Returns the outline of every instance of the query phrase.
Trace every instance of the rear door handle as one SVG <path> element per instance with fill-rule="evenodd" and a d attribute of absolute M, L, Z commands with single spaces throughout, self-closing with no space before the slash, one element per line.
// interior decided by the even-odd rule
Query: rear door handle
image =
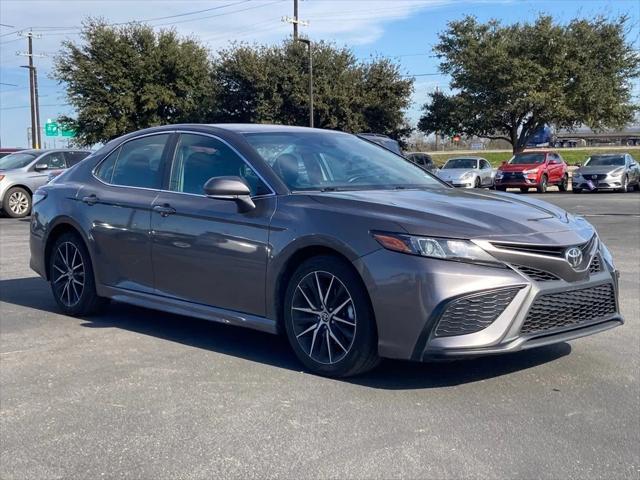
<path fill-rule="evenodd" d="M 89 205 L 93 205 L 97 203 L 98 201 L 98 197 L 94 194 L 93 194 L 86 196 L 82 197 L 82 201 L 87 204 Z"/>
<path fill-rule="evenodd" d="M 163 217 L 166 217 L 172 214 L 176 213 L 176 210 L 168 204 L 163 204 L 161 205 L 155 205 L 153 206 L 153 210 L 158 213 Z"/>

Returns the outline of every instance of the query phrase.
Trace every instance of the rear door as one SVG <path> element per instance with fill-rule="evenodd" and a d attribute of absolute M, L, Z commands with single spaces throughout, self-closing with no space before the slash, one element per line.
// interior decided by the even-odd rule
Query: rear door
<path fill-rule="evenodd" d="M 181 133 L 175 151 L 166 187 L 155 200 L 151 223 L 153 242 L 152 252 L 156 293 L 178 299 L 254 315 L 265 316 L 265 286 L 270 218 L 275 210 L 276 200 L 274 193 L 234 149 L 220 138 L 205 134 Z M 239 176 L 249 185 L 256 208 L 241 214 L 234 201 L 214 199 L 204 195 L 203 186 L 211 177 Z"/>
<path fill-rule="evenodd" d="M 115 150 L 96 167 L 93 181 L 83 186 L 77 196 L 81 202 L 80 211 L 84 218 L 84 223 L 90 225 L 93 241 L 96 273 L 100 282 L 109 286 L 149 293 L 153 293 L 153 274 L 150 237 L 151 207 L 161 188 L 164 171 L 164 161 L 172 133 L 160 133 L 135 138 L 126 142 Z"/>

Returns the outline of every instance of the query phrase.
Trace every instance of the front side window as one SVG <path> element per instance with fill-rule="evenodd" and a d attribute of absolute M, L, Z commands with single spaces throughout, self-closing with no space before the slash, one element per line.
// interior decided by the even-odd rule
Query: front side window
<path fill-rule="evenodd" d="M 96 176 L 102 181 L 113 185 L 160 189 L 162 184 L 162 155 L 170 134 L 158 134 L 128 141 L 119 147 L 113 152 L 101 163 L 96 171 Z"/>
<path fill-rule="evenodd" d="M 43 165 L 41 164 L 47 165 L 47 169 L 62 169 L 66 168 L 65 158 L 63 152 L 54 152 L 49 154 L 38 160 L 37 165 Z"/>
<path fill-rule="evenodd" d="M 447 161 L 443 168 L 444 169 L 477 169 L 477 160 L 468 158 L 455 158 Z"/>
<path fill-rule="evenodd" d="M 371 190 L 409 188 L 447 188 L 425 171 L 413 163 L 385 149 L 353 135 L 335 132 L 281 132 L 257 133 L 252 132 L 244 134 L 248 142 L 292 191 L 309 190 Z"/>
<path fill-rule="evenodd" d="M 193 134 L 181 134 L 176 150 L 170 177 L 169 190 L 179 192 L 204 195 L 204 186 L 208 180 L 214 177 L 233 176 L 242 178 L 250 188 L 252 196 L 270 194 L 270 190 L 245 161 L 228 146 L 219 140 L 209 136 Z"/>

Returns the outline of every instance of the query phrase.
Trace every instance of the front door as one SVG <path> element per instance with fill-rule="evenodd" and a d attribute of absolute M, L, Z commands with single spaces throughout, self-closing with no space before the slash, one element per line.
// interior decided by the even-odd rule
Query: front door
<path fill-rule="evenodd" d="M 156 294 L 249 314 L 265 316 L 265 282 L 268 253 L 269 225 L 276 203 L 275 195 L 240 156 L 224 142 L 209 135 L 184 133 L 179 136 L 168 181 L 168 191 L 163 191 L 154 202 L 151 225 L 153 242 L 152 249 Z M 234 201 L 214 199 L 204 196 L 203 186 L 211 177 L 236 176 L 243 178 L 250 187 L 256 208 L 241 214 Z"/>

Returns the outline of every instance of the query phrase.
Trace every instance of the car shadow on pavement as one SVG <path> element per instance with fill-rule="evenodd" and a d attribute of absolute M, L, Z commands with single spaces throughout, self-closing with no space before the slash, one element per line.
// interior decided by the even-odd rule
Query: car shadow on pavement
<path fill-rule="evenodd" d="M 112 302 L 102 313 L 82 319 L 82 326 L 89 328 L 118 328 L 190 346 L 294 371 L 302 370 L 301 366 L 290 349 L 285 338 L 243 328 Z M 505 375 L 551 362 L 570 353 L 572 349 L 567 342 L 528 351 L 508 354 L 498 356 L 448 362 L 422 363 L 392 360 L 386 360 L 373 371 L 357 377 L 337 380 L 372 388 L 393 390 L 438 388 L 476 382 Z M 51 294 L 47 283 L 37 277 L 0 280 L 0 302 L 21 306 L 59 315 L 59 310 Z"/>

